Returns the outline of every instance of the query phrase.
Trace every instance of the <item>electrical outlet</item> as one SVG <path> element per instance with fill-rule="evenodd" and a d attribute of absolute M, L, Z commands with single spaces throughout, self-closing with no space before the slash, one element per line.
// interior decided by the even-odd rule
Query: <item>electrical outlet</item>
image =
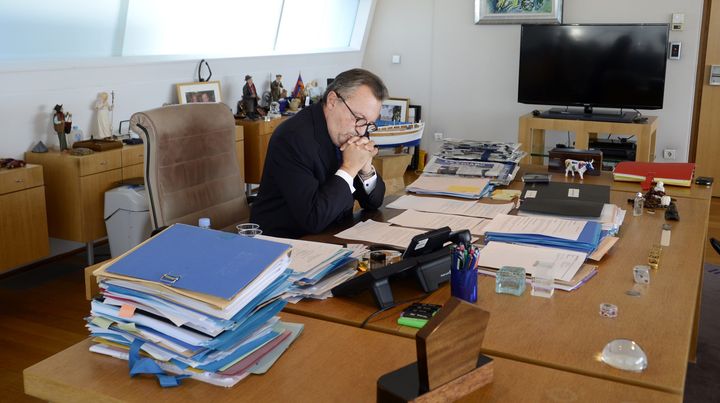
<path fill-rule="evenodd" d="M 675 160 L 676 158 L 676 150 L 674 149 L 664 149 L 663 152 L 663 158 L 667 160 Z"/>
<path fill-rule="evenodd" d="M 444 137 L 444 134 L 442 133 L 434 133 L 435 140 L 438 141 L 442 141 Z"/>

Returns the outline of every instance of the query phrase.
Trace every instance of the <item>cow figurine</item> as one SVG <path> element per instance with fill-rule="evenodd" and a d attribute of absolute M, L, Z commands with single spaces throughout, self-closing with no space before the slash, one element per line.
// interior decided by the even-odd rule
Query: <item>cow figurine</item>
<path fill-rule="evenodd" d="M 581 161 L 569 159 L 565 159 L 565 176 L 567 177 L 570 172 L 574 178 L 575 172 L 579 173 L 580 179 L 584 179 L 583 174 L 588 170 L 594 170 L 593 164 L 594 160 L 586 161 Z"/>

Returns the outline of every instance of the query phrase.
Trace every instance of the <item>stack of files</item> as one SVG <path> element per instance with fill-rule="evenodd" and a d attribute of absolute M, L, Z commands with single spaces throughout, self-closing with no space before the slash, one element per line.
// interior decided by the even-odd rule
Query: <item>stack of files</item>
<path fill-rule="evenodd" d="M 493 218 L 499 214 L 508 214 L 514 207 L 514 203 L 485 203 L 469 200 L 458 200 L 445 198 L 431 197 L 423 197 L 411 195 L 403 195 L 385 207 L 396 209 L 411 210 L 454 215 L 487 218 Z"/>
<path fill-rule="evenodd" d="M 366 242 L 373 244 L 381 244 L 388 245 L 403 249 L 409 245 L 413 237 L 428 231 L 418 229 L 395 226 L 388 222 L 378 222 L 371 220 L 367 220 L 358 223 L 352 227 L 334 235 L 339 238 Z"/>
<path fill-rule="evenodd" d="M 486 161 L 518 164 L 521 159 L 527 155 L 524 151 L 520 150 L 520 143 L 513 143 L 493 141 L 482 141 L 462 139 L 454 139 L 448 138 L 443 143 L 439 156 L 448 159 L 467 160 Z"/>
<path fill-rule="evenodd" d="M 690 187 L 692 183 L 692 180 L 695 167 L 695 163 L 664 163 L 646 162 L 624 161 L 617 164 L 613 173 L 614 180 L 619 181 L 642 182 L 646 180 L 647 176 L 651 176 L 655 182 L 662 182 L 666 185 L 670 185 Z"/>
<path fill-rule="evenodd" d="M 501 185 L 507 185 L 513 180 L 519 168 L 516 163 L 506 163 L 486 161 L 480 161 L 464 159 L 450 159 L 437 156 L 433 156 L 425 166 L 423 172 L 428 174 L 485 177 L 490 178 L 492 184 Z"/>
<path fill-rule="evenodd" d="M 322 299 L 332 297 L 331 289 L 337 285 L 355 276 L 357 272 L 357 258 L 366 252 L 367 248 L 352 250 L 339 245 L 318 242 L 262 236 L 258 238 L 292 245 L 292 252 L 289 267 L 292 271 L 290 278 L 292 284 L 280 297 L 287 302 L 295 303 L 305 298 Z"/>
<path fill-rule="evenodd" d="M 568 220 L 550 217 L 529 217 L 505 215 L 498 215 L 485 226 L 485 242 L 495 241 L 553 247 L 578 251 L 586 253 L 590 253 L 599 247 L 601 237 L 602 227 L 599 222 L 593 221 Z"/>
<path fill-rule="evenodd" d="M 551 182 L 547 183 L 526 183 L 521 198 L 522 202 L 519 209 L 522 212 L 539 213 L 566 216 L 599 217 L 605 204 L 609 203 L 610 193 L 610 187 L 602 185 L 593 185 L 573 183 Z"/>
<path fill-rule="evenodd" d="M 276 297 L 289 289 L 292 270 L 288 269 L 291 247 L 286 244 L 257 239 L 180 224 L 175 224 L 113 261 L 102 266 L 94 272 L 99 282 L 102 295 L 91 303 L 91 313 L 86 325 L 96 343 L 90 351 L 130 360 L 131 374 L 154 373 L 163 386 L 174 386 L 179 378 L 164 373 L 171 373 L 226 387 L 232 386 L 251 373 L 260 374 L 266 372 L 302 330 L 302 325 L 281 322 L 277 316 L 286 303 Z"/>
<path fill-rule="evenodd" d="M 418 179 L 406 188 L 407 191 L 419 194 L 440 195 L 474 199 L 478 199 L 483 197 L 492 191 L 492 186 L 489 179 L 485 178 L 450 176 L 434 176 L 422 174 Z"/>
<path fill-rule="evenodd" d="M 480 273 L 495 276 L 497 271 L 503 266 L 523 267 L 528 277 L 535 275 L 550 276 L 554 279 L 555 288 L 567 291 L 574 290 L 586 282 L 598 272 L 596 266 L 585 264 L 586 254 L 581 252 L 570 251 L 563 249 L 535 246 L 512 244 L 497 242 L 490 242 L 480 250 L 478 258 L 479 265 L 478 269 Z"/>

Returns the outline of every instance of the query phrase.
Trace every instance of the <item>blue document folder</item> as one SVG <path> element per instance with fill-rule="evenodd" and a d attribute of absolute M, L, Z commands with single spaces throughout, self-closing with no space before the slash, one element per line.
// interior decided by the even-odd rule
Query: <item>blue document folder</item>
<path fill-rule="evenodd" d="M 590 253 L 597 248 L 601 240 L 602 230 L 602 226 L 599 222 L 593 221 L 588 221 L 579 236 L 577 240 L 572 240 L 536 234 L 527 234 L 488 232 L 485 233 L 485 241 L 497 241 L 502 242 L 527 244 L 560 248 L 578 251 L 586 253 Z"/>
<path fill-rule="evenodd" d="M 290 251 L 290 245 L 181 224 L 174 224 L 109 266 L 107 272 L 159 283 L 172 287 L 205 294 L 229 300 L 233 297 Z"/>

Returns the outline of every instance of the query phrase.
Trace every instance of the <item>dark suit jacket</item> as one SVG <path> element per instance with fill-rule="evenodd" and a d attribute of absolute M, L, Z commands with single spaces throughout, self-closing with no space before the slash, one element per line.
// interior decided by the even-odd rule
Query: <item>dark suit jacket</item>
<path fill-rule="evenodd" d="M 359 178 L 354 179 L 355 192 L 351 193 L 347 183 L 335 173 L 340 166 L 335 145 L 331 142 L 321 102 L 304 109 L 295 116 L 282 123 L 275 131 L 270 140 L 259 191 L 259 195 L 251 207 L 251 222 L 259 224 L 264 234 L 283 237 L 300 237 L 306 234 L 321 232 L 330 224 L 352 212 L 354 200 L 358 200 L 362 208 L 376 209 L 382 205 L 386 186 L 378 174 L 376 187 L 370 194 L 366 193 Z"/>

